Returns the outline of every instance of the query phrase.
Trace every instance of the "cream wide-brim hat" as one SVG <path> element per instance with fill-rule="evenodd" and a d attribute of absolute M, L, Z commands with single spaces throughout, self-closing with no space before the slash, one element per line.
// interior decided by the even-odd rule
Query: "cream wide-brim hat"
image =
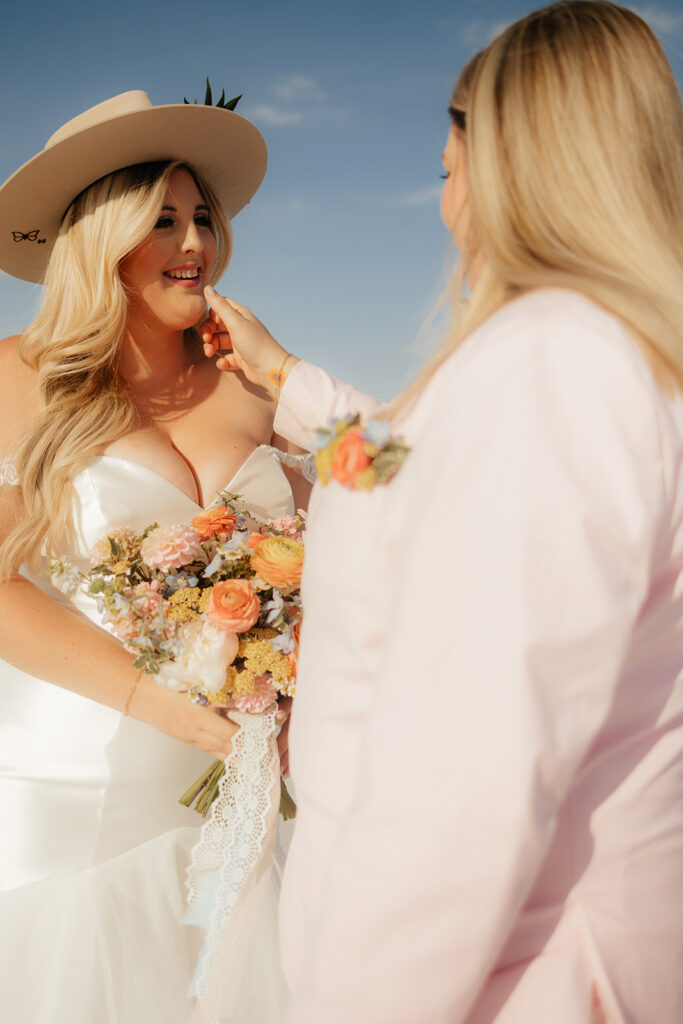
<path fill-rule="evenodd" d="M 0 268 L 19 278 L 39 283 L 43 278 L 64 214 L 76 195 L 105 175 L 131 165 L 162 160 L 180 160 L 193 166 L 213 188 L 227 217 L 232 219 L 249 201 L 263 180 L 267 164 L 267 147 L 259 130 L 244 117 L 223 108 L 191 104 L 153 105 L 144 91 L 130 91 L 108 99 L 69 121 L 50 137 L 43 150 L 21 167 L 0 187 Z"/>

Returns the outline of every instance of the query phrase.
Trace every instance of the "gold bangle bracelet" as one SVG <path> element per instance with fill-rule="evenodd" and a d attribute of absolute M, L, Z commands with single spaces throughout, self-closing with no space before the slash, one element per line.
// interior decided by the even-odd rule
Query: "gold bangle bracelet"
<path fill-rule="evenodd" d="M 145 672 L 145 668 L 139 670 L 138 674 L 132 684 L 126 700 L 123 712 L 124 717 L 129 715 L 131 704 L 140 681 Z"/>

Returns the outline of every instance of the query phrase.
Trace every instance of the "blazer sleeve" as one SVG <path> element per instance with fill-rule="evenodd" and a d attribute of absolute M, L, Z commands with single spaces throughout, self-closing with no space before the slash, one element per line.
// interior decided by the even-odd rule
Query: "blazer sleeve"
<path fill-rule="evenodd" d="M 306 450 L 313 450 L 316 429 L 325 425 L 333 417 L 341 418 L 359 412 L 364 421 L 380 413 L 386 405 L 378 399 L 364 393 L 336 379 L 320 368 L 300 360 L 289 374 L 281 392 L 274 422 L 274 432 Z"/>
<path fill-rule="evenodd" d="M 286 1024 L 460 1024 L 465 1021 L 514 926 L 553 837 L 558 809 L 617 699 L 620 671 L 647 587 L 663 499 L 663 483 L 656 410 L 657 391 L 634 343 L 564 324 L 549 338 L 526 325 L 475 344 L 441 369 L 428 425 L 393 484 L 387 528 L 393 514 L 400 515 L 397 571 L 382 662 L 362 738 L 358 786 L 333 850 L 316 927 L 311 935 L 306 968 L 287 1008 Z"/>

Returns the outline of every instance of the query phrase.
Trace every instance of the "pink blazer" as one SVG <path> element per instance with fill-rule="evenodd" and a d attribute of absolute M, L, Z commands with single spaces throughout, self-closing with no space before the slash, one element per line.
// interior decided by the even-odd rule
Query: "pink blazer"
<path fill-rule="evenodd" d="M 333 483 L 313 493 L 304 584 L 305 616 L 290 756 L 300 812 L 283 881 L 281 932 L 285 971 L 291 995 L 286 1024 L 535 1024 L 680 1024 L 683 1019 L 683 400 L 660 392 L 636 343 L 618 320 L 574 293 L 547 290 L 521 297 L 496 314 L 450 357 L 397 428 L 413 449 L 393 483 L 363 494 Z M 313 428 L 352 408 L 370 416 L 377 404 L 304 362 L 295 368 L 283 389 L 275 430 L 307 446 Z"/>

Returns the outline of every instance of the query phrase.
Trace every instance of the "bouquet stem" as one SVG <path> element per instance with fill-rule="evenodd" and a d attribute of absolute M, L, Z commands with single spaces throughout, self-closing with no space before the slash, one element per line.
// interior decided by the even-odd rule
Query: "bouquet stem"
<path fill-rule="evenodd" d="M 279 811 L 284 821 L 296 818 L 297 806 L 287 789 L 284 779 L 281 777 L 280 806 Z"/>
<path fill-rule="evenodd" d="M 206 770 L 179 799 L 180 803 L 189 808 L 197 800 L 195 810 L 206 817 L 211 805 L 218 794 L 218 787 L 220 779 L 225 771 L 225 763 L 216 758 Z"/>
<path fill-rule="evenodd" d="M 205 818 L 218 794 L 220 780 L 225 772 L 225 763 L 217 758 L 179 799 L 180 803 L 187 807 L 191 807 L 196 800 L 195 810 Z M 296 804 L 289 793 L 283 779 L 280 779 L 280 813 L 285 821 L 292 819 L 296 816 Z"/>

